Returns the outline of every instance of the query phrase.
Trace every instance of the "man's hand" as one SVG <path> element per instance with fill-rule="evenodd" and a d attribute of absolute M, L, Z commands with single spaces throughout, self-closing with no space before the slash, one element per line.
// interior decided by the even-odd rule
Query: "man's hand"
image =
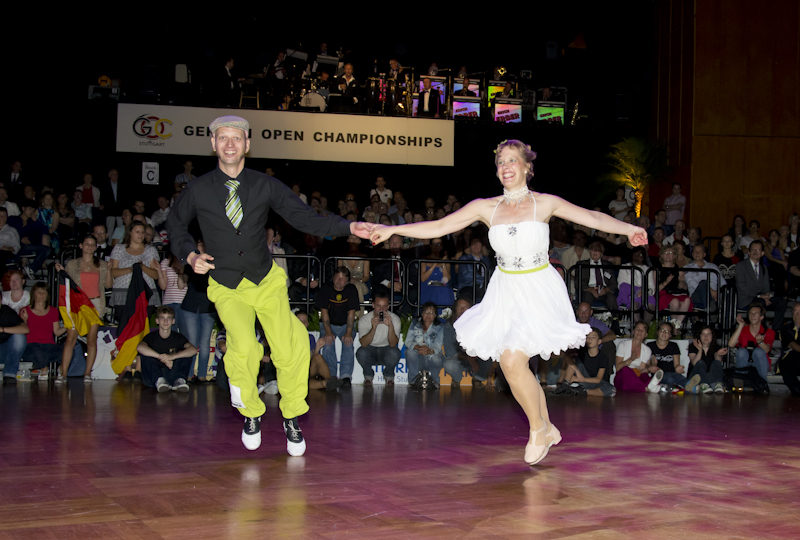
<path fill-rule="evenodd" d="M 342 339 L 342 343 L 345 347 L 349 347 L 353 345 L 353 339 L 351 336 L 345 335 Z"/>
<path fill-rule="evenodd" d="M 710 293 L 711 296 L 714 301 L 717 301 L 718 297 L 718 291 L 715 290 L 711 290 Z"/>
<path fill-rule="evenodd" d="M 764 299 L 766 303 L 767 306 L 771 305 L 771 298 L 769 294 L 763 294 L 765 295 L 761 295 L 760 298 Z"/>
<path fill-rule="evenodd" d="M 381 324 L 381 322 L 377 313 L 375 313 L 375 314 L 371 321 L 372 326 L 373 330 L 380 324 Z"/>
<path fill-rule="evenodd" d="M 681 374 L 683 374 L 685 371 L 685 367 L 682 365 L 680 365 L 675 368 L 676 369 L 676 373 Z"/>
<path fill-rule="evenodd" d="M 740 313 L 736 317 L 736 321 L 738 325 L 743 326 L 745 325 L 745 322 Z"/>
<path fill-rule="evenodd" d="M 187 262 L 196 274 L 206 274 L 210 269 L 215 269 L 215 265 L 209 262 L 214 260 L 214 258 L 208 254 L 199 254 L 193 251 L 187 258 Z"/>
<path fill-rule="evenodd" d="M 325 346 L 330 346 L 334 345 L 335 341 L 335 337 L 333 334 L 329 334 L 325 333 L 327 334 L 321 338 L 321 341 L 323 341 Z"/>
<path fill-rule="evenodd" d="M 29 237 L 22 237 L 20 240 L 21 244 L 28 245 L 32 244 L 28 238 Z"/>
<path fill-rule="evenodd" d="M 350 229 L 351 233 L 363 239 L 370 239 L 370 234 L 375 226 L 375 224 L 373 224 L 362 222 L 351 222 Z"/>
<path fill-rule="evenodd" d="M 594 298 L 598 298 L 599 296 L 599 291 L 597 287 L 593 287 L 590 291 Z"/>
<path fill-rule="evenodd" d="M 631 226 L 631 229 L 627 235 L 632 245 L 637 246 L 643 245 L 647 245 L 648 241 L 647 232 L 643 228 L 635 226 Z"/>

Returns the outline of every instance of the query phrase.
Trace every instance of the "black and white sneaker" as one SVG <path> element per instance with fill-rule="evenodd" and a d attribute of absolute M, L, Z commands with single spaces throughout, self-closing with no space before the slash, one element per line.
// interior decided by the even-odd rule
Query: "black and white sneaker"
<path fill-rule="evenodd" d="M 170 392 L 173 386 L 169 385 L 164 377 L 159 377 L 156 383 L 156 388 L 159 393 Z"/>
<path fill-rule="evenodd" d="M 172 390 L 180 392 L 189 392 L 190 388 L 185 379 L 181 378 L 175 379 L 175 383 L 172 387 Z"/>
<path fill-rule="evenodd" d="M 244 426 L 242 433 L 242 442 L 247 449 L 252 451 L 258 449 L 261 444 L 261 417 L 253 418 L 245 417 Z"/>
<path fill-rule="evenodd" d="M 294 457 L 302 456 L 305 452 L 306 448 L 306 444 L 296 418 L 284 419 L 284 429 L 287 439 L 287 452 Z"/>

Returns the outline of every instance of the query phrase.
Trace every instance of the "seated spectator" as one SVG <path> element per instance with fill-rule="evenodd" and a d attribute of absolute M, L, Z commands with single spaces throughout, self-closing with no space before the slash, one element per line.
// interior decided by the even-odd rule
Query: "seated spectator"
<path fill-rule="evenodd" d="M 588 302 L 581 302 L 576 310 L 577 319 L 580 323 L 589 325 L 593 328 L 600 330 L 601 334 L 601 342 L 598 346 L 604 350 L 609 358 L 615 358 L 615 341 L 618 337 L 615 332 L 605 325 L 604 323 L 593 316 L 593 310 Z"/>
<path fill-rule="evenodd" d="M 657 340 L 646 345 L 651 349 L 652 354 L 651 359 L 651 363 L 657 366 L 664 374 L 660 382 L 663 384 L 682 387 L 691 392 L 695 386 L 700 383 L 700 376 L 697 375 L 690 381 L 684 376 L 685 370 L 684 366 L 680 364 L 680 350 L 677 344 L 669 340 L 671 339 L 674 329 L 670 322 L 662 322 L 658 324 Z"/>
<path fill-rule="evenodd" d="M 111 239 L 111 243 L 112 247 L 123 241 L 126 232 L 132 220 L 133 214 L 132 210 L 128 208 L 124 208 L 121 212 L 122 225 L 116 227 L 112 233 Z"/>
<path fill-rule="evenodd" d="M 292 259 L 289 263 L 289 277 L 293 282 L 287 291 L 291 302 L 301 302 L 308 292 L 312 298 L 317 292 L 320 285 L 321 271 L 319 259 L 325 259 L 322 255 L 322 239 L 310 234 L 303 234 L 305 249 L 299 251 L 295 254 L 304 255 L 308 255 L 314 257 L 308 262 L 304 259 Z"/>
<path fill-rule="evenodd" d="M 0 207 L 0 268 L 4 268 L 11 262 L 16 260 L 16 254 L 20 248 L 20 243 L 19 234 L 15 228 L 8 223 L 8 213 L 5 207 Z"/>
<path fill-rule="evenodd" d="M 9 270 L 4 275 L 2 280 L 3 284 L 2 300 L 2 304 L 10 307 L 18 314 L 26 306 L 30 305 L 30 294 L 24 287 L 26 281 L 22 272 L 18 270 Z"/>
<path fill-rule="evenodd" d="M 775 339 L 775 332 L 771 329 L 767 329 L 762 325 L 765 315 L 765 308 L 760 304 L 754 303 L 749 306 L 747 314 L 747 323 L 740 314 L 736 316 L 737 326 L 728 343 L 728 347 L 737 347 L 735 364 L 737 368 L 743 368 L 753 364 L 762 378 L 765 382 L 771 365 L 768 355 Z"/>
<path fill-rule="evenodd" d="M 487 384 L 493 361 L 482 359 L 468 355 L 459 344 L 453 325 L 472 305 L 466 298 L 459 298 L 455 303 L 453 312 L 448 320 L 443 325 L 443 339 L 444 357 L 443 366 L 445 371 L 452 379 L 451 386 L 455 388 L 459 387 L 465 371 L 471 374 L 473 388 L 480 388 Z"/>
<path fill-rule="evenodd" d="M 749 225 L 748 233 L 742 237 L 739 243 L 739 247 L 745 255 L 747 257 L 750 245 L 754 241 L 758 240 L 765 244 L 768 243 L 766 239 L 760 236 L 759 232 L 760 228 L 760 222 L 757 220 L 752 220 Z"/>
<path fill-rule="evenodd" d="M 769 278 L 766 270 L 761 261 L 763 254 L 763 242 L 759 240 L 753 240 L 750 244 L 749 251 L 749 259 L 739 262 L 736 266 L 736 283 L 738 295 L 738 309 L 743 309 L 753 303 L 757 303 L 766 309 L 769 305 L 773 310 L 775 314 L 772 325 L 772 329 L 780 329 L 782 325 L 787 302 L 786 298 L 774 296 L 770 290 Z"/>
<path fill-rule="evenodd" d="M 683 267 L 690 262 L 686 257 L 686 248 L 685 244 L 679 242 L 673 245 L 676 251 L 676 256 L 675 263 L 679 268 L 683 268 Z"/>
<path fill-rule="evenodd" d="M 785 383 L 791 392 L 792 395 L 796 397 L 800 396 L 800 381 L 798 381 L 798 375 L 800 375 L 800 303 L 796 303 L 792 309 L 792 322 L 786 325 L 782 331 L 781 337 L 781 341 L 784 353 L 780 361 L 780 372 Z"/>
<path fill-rule="evenodd" d="M 736 215 L 731 226 L 728 231 L 727 234 L 731 236 L 733 240 L 733 251 L 742 259 L 744 255 L 740 246 L 742 238 L 748 234 L 744 217 L 740 215 Z"/>
<path fill-rule="evenodd" d="M 476 261 L 484 264 L 458 264 L 458 284 L 460 288 L 459 296 L 466 294 L 472 296 L 474 287 L 474 302 L 479 302 L 483 297 L 492 265 L 489 257 L 483 254 L 483 241 L 479 238 L 475 237 L 471 239 L 468 252 L 462 255 L 459 259 L 461 261 Z"/>
<path fill-rule="evenodd" d="M 593 328 L 586 337 L 586 346 L 579 355 L 574 365 L 568 366 L 566 372 L 566 384 L 576 383 L 580 384 L 578 393 L 588 395 L 602 397 L 615 397 L 617 390 L 604 378 L 610 367 L 608 358 L 599 348 L 601 337 L 600 331 Z"/>
<path fill-rule="evenodd" d="M 765 256 L 768 261 L 763 261 L 767 268 L 769 276 L 773 283 L 775 296 L 780 297 L 784 297 L 788 288 L 787 278 L 788 264 L 787 245 L 788 235 L 781 240 L 779 231 L 774 229 L 770 231 L 768 244 L 765 245 Z"/>
<path fill-rule="evenodd" d="M 705 272 L 683 272 L 690 296 L 695 307 L 703 309 L 707 308 L 711 311 L 715 311 L 718 300 L 719 289 L 727 284 L 724 278 L 720 278 L 722 282 L 718 282 L 717 272 L 719 272 L 719 268 L 714 264 L 706 261 L 707 249 L 703 244 L 696 244 L 692 251 L 692 255 L 693 261 L 684 266 L 684 269 L 703 269 L 712 270 L 710 280 L 710 287 Z M 706 305 L 707 297 L 710 293 L 710 305 Z"/>
<path fill-rule="evenodd" d="M 792 251 L 796 251 L 800 243 L 800 217 L 796 211 L 789 216 L 788 228 L 789 226 L 788 237 L 788 244 L 792 250 Z"/>
<path fill-rule="evenodd" d="M 162 305 L 170 307 L 173 309 L 177 327 L 173 327 L 173 331 L 180 331 L 185 333 L 185 322 L 182 316 L 182 312 L 180 307 L 187 293 L 187 277 L 184 271 L 184 265 L 180 263 L 177 257 L 170 251 L 165 259 L 160 262 L 161 271 L 164 276 L 163 283 L 159 282 L 159 286 L 163 285 Z"/>
<path fill-rule="evenodd" d="M 360 260 L 343 260 L 339 261 L 343 266 L 347 267 L 350 273 L 350 283 L 355 287 L 358 292 L 358 298 L 359 304 L 364 302 L 365 295 L 369 294 L 369 289 L 367 283 L 370 278 L 370 262 L 362 259 Z M 361 243 L 361 239 L 354 235 L 349 235 L 347 239 L 348 251 L 344 253 L 344 256 L 351 257 L 366 257 L 360 250 Z"/>
<path fill-rule="evenodd" d="M 579 262 L 589 260 L 589 251 L 585 248 L 586 236 L 585 232 L 576 229 L 572 236 L 573 245 L 567 249 L 562 254 L 561 261 L 568 273 L 570 268 Z"/>
<path fill-rule="evenodd" d="M 665 236 L 673 233 L 674 228 L 670 225 L 666 225 L 666 210 L 660 209 L 655 213 L 653 222 L 650 226 L 647 231 L 650 237 L 655 237 L 655 229 L 662 228 Z"/>
<path fill-rule="evenodd" d="M 73 202 L 70 204 L 74 212 L 75 219 L 74 224 L 74 236 L 79 237 L 83 237 L 87 232 L 91 230 L 91 225 L 93 217 L 92 210 L 92 205 L 83 201 L 83 191 L 79 189 L 73 192 Z"/>
<path fill-rule="evenodd" d="M 137 350 L 141 358 L 139 364 L 142 374 L 142 381 L 145 386 L 156 389 L 160 393 L 172 390 L 183 392 L 189 392 L 189 387 L 186 381 L 193 358 L 197 353 L 197 349 L 184 335 L 172 331 L 172 327 L 175 323 L 174 310 L 167 306 L 161 306 L 156 311 L 157 331 L 153 331 L 146 335 L 138 345 Z"/>
<path fill-rule="evenodd" d="M 135 263 L 141 263 L 142 272 L 146 283 L 153 293 L 148 304 L 155 307 L 160 306 L 160 296 L 157 292 L 155 280 L 159 279 L 160 266 L 158 253 L 155 248 L 144 243 L 145 225 L 134 221 L 129 226 L 122 243 L 115 246 L 110 257 L 111 271 L 113 282 L 111 305 L 116 306 L 121 306 L 125 304 L 130 283 L 132 268 Z"/>
<path fill-rule="evenodd" d="M 603 264 L 602 258 L 606 247 L 600 242 L 594 241 L 589 247 L 589 260 L 576 263 L 584 269 L 579 271 L 580 279 L 581 301 L 591 304 L 595 302 L 602 302 L 608 309 L 613 311 L 618 309 L 616 295 L 618 291 L 617 281 L 613 274 L 611 269 L 605 269 L 598 267 Z"/>
<path fill-rule="evenodd" d="M 95 256 L 96 246 L 96 241 L 93 235 L 88 234 L 79 245 L 81 256 L 68 262 L 65 268 L 56 262 L 55 268 L 58 273 L 63 269 L 90 300 L 95 308 L 100 319 L 104 317 L 106 309 L 105 290 L 112 285 L 111 273 L 107 263 Z M 66 382 L 71 360 L 73 356 L 72 351 L 77 342 L 79 334 L 74 326 L 66 331 L 67 335 L 62 354 L 61 371 L 55 383 L 61 384 Z M 93 324 L 86 335 L 87 350 L 84 382 L 91 383 L 91 374 L 97 353 L 97 335 L 101 325 Z"/>
<path fill-rule="evenodd" d="M 146 217 L 146 209 L 145 204 L 143 200 L 135 200 L 133 207 L 133 220 L 138 220 L 143 222 L 146 224 L 153 225 L 152 219 L 150 217 Z M 137 218 L 137 214 L 141 214 L 141 218 Z"/>
<path fill-rule="evenodd" d="M 664 246 L 663 241 L 665 236 L 663 228 L 657 227 L 654 231 L 653 236 L 653 240 L 648 246 L 648 256 L 653 260 L 654 264 L 660 255 L 661 249 Z"/>
<path fill-rule="evenodd" d="M 166 197 L 160 196 L 157 201 L 159 209 L 154 212 L 151 218 L 153 227 L 157 230 L 161 230 L 164 226 L 170 211 L 169 202 Z"/>
<path fill-rule="evenodd" d="M 686 246 L 689 246 L 690 242 L 689 238 L 683 235 L 685 229 L 685 225 L 683 221 L 679 219 L 675 222 L 674 227 L 674 233 L 669 235 L 664 238 L 663 245 L 671 245 L 677 243 L 682 243 Z"/>
<path fill-rule="evenodd" d="M 8 200 L 9 195 L 5 187 L 0 186 L 0 207 L 5 209 L 9 217 L 18 216 L 20 215 L 20 210 L 16 203 Z"/>
<path fill-rule="evenodd" d="M 12 385 L 16 384 L 16 378 L 19 367 L 19 363 L 26 348 L 27 342 L 26 335 L 29 331 L 28 326 L 12 308 L 4 304 L 0 308 L 0 356 L 3 360 L 4 365 L 3 374 L 3 381 L 4 385 Z"/>
<path fill-rule="evenodd" d="M 355 311 L 359 309 L 358 291 L 350 282 L 350 273 L 346 266 L 339 266 L 334 273 L 332 283 L 327 283 L 322 286 L 315 297 L 315 307 L 321 311 L 320 320 L 320 340 L 324 342 L 322 354 L 332 375 L 345 380 L 345 386 L 350 386 L 354 365 Z M 335 343 L 337 336 L 341 342 L 341 368 L 337 370 L 339 361 L 336 355 Z"/>
<path fill-rule="evenodd" d="M 315 341 L 314 337 L 309 332 L 309 336 L 311 351 L 311 357 L 309 375 L 309 390 L 317 389 L 320 390 L 335 391 L 345 383 L 342 379 L 332 376 L 327 364 L 321 353 L 325 342 L 324 340 Z M 307 329 L 309 325 L 307 312 L 301 310 L 295 314 Z"/>
<path fill-rule="evenodd" d="M 190 382 L 194 384 L 203 384 L 211 381 L 208 377 L 208 364 L 210 357 L 210 351 L 211 337 L 216 319 L 216 311 L 214 305 L 209 299 L 207 294 L 209 279 L 209 274 L 196 274 L 189 265 L 185 265 L 184 270 L 186 282 L 186 292 L 180 307 L 181 318 L 183 325 L 181 331 L 189 341 L 196 345 L 198 349 L 197 366 L 197 376 L 194 375 L 194 361 L 190 362 L 189 369 Z M 196 242 L 198 253 L 205 254 L 205 243 L 199 238 Z M 256 325 L 258 329 L 257 335 L 261 336 L 262 345 L 267 344 L 257 320 Z M 271 363 L 267 370 L 275 371 Z M 262 371 L 266 368 L 262 361 Z"/>
<path fill-rule="evenodd" d="M 55 254 L 60 254 L 60 240 L 58 234 L 58 230 L 60 219 L 60 214 L 54 209 L 55 200 L 51 192 L 46 192 L 42 195 L 38 212 L 37 219 L 47 230 L 46 239 L 43 239 L 43 245 L 49 246 Z"/>
<path fill-rule="evenodd" d="M 68 242 L 73 236 L 74 227 L 76 222 L 75 213 L 74 209 L 70 206 L 70 197 L 65 193 L 60 193 L 57 198 L 57 205 L 55 210 L 59 215 L 57 232 L 58 236 L 63 244 Z"/>
<path fill-rule="evenodd" d="M 736 282 L 736 266 L 741 260 L 736 254 L 733 248 L 734 242 L 733 237 L 729 234 L 725 234 L 722 238 L 720 244 L 723 249 L 714 256 L 713 262 L 719 269 L 722 276 L 728 285 L 735 286 Z"/>
<path fill-rule="evenodd" d="M 728 353 L 728 348 L 719 348 L 714 337 L 713 329 L 707 325 L 702 327 L 699 334 L 688 347 L 688 354 L 690 361 L 689 371 L 687 377 L 691 379 L 696 375 L 700 375 L 700 384 L 695 386 L 694 393 L 724 393 L 722 358 Z"/>
<path fill-rule="evenodd" d="M 647 273 L 648 267 L 645 263 L 646 254 L 644 246 L 638 246 L 632 252 L 632 263 L 624 266 L 619 272 L 618 277 L 619 291 L 617 297 L 617 302 L 620 307 L 624 308 L 631 309 L 631 298 L 633 295 L 633 309 L 637 310 L 641 308 L 643 304 L 643 297 L 642 284 L 643 278 Z M 654 284 L 650 283 L 651 279 L 648 283 L 647 302 L 651 309 L 655 309 L 655 289 Z M 646 323 L 652 320 L 653 314 L 645 308 L 642 316 Z M 638 319 L 640 316 L 637 312 L 634 316 Z M 632 269 L 637 267 L 641 272 Z"/>
<path fill-rule="evenodd" d="M 108 244 L 108 237 L 106 225 L 102 224 L 98 224 L 93 227 L 93 235 L 97 242 L 96 256 L 103 260 L 108 261 L 113 250 L 112 246 Z"/>
<path fill-rule="evenodd" d="M 617 348 L 616 361 L 616 372 L 614 384 L 618 391 L 659 393 L 661 387 L 660 383 L 663 377 L 663 372 L 650 362 L 652 354 L 651 349 L 643 343 L 647 335 L 648 325 L 642 321 L 635 323 L 632 339 L 628 340 L 622 340 Z"/>
<path fill-rule="evenodd" d="M 414 319 L 409 327 L 405 342 L 406 351 L 405 355 L 408 367 L 409 384 L 412 384 L 422 371 L 429 371 L 435 385 L 438 389 L 440 382 L 440 373 L 444 361 L 443 350 L 443 342 L 444 336 L 443 327 L 437 316 L 437 306 L 431 302 L 427 302 L 422 307 L 422 313 L 420 317 Z"/>
<path fill-rule="evenodd" d="M 83 179 L 83 183 L 75 188 L 76 191 L 80 191 L 82 194 L 82 199 L 83 203 L 87 204 L 93 208 L 99 208 L 101 200 L 100 197 L 100 189 L 92 185 L 93 179 L 92 174 L 84 174 Z"/>
<path fill-rule="evenodd" d="M 688 238 L 689 242 L 688 246 L 690 249 L 697 245 L 701 243 L 701 229 L 698 227 L 693 227 L 688 229 L 686 236 Z"/>
<path fill-rule="evenodd" d="M 356 357 L 363 370 L 365 387 L 372 385 L 374 374 L 373 365 L 384 365 L 384 378 L 387 386 L 393 386 L 396 367 L 400 361 L 401 353 L 397 346 L 399 339 L 401 327 L 400 317 L 389 311 L 389 292 L 375 291 L 373 295 L 373 310 L 359 319 L 358 324 L 358 330 L 361 346 L 356 353 Z"/>
<path fill-rule="evenodd" d="M 37 211 L 36 202 L 28 200 L 21 202 L 21 215 L 9 218 L 9 223 L 16 228 L 20 238 L 20 248 L 16 255 L 18 260 L 34 257 L 34 261 L 22 268 L 29 278 L 33 279 L 33 274 L 40 270 L 50 253 L 50 247 L 43 245 L 42 240 L 48 233 L 47 228 L 38 221 L 35 216 Z"/>
<path fill-rule="evenodd" d="M 420 297 L 419 301 L 421 304 L 432 303 L 438 306 L 452 306 L 454 298 L 453 290 L 450 281 L 451 277 L 450 272 L 450 264 L 443 262 L 438 263 L 420 262 L 420 269 L 421 274 Z M 442 238 L 434 238 L 430 240 L 430 252 L 426 258 L 439 260 L 443 259 L 443 243 Z"/>
<path fill-rule="evenodd" d="M 660 257 L 661 267 L 656 274 L 658 289 L 658 295 L 659 311 L 682 312 L 692 312 L 692 302 L 688 292 L 688 287 L 686 283 L 684 274 L 675 263 L 677 252 L 675 246 L 667 245 L 662 248 Z M 682 322 L 685 318 L 686 314 L 676 314 L 671 317 Z"/>

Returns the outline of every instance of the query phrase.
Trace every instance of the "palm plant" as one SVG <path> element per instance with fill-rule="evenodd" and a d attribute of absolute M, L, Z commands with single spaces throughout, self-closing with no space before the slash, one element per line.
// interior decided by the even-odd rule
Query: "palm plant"
<path fill-rule="evenodd" d="M 611 146 L 612 150 L 607 156 L 612 170 L 605 175 L 605 179 L 617 186 L 627 186 L 633 189 L 636 197 L 635 211 L 638 218 L 640 216 L 642 199 L 645 191 L 652 184 L 663 178 L 667 170 L 666 159 L 666 145 L 660 142 L 649 142 L 642 139 L 630 137 Z"/>

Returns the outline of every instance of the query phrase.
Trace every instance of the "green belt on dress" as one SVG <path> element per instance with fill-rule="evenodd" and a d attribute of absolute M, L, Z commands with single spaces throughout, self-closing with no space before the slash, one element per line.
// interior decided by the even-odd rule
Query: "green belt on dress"
<path fill-rule="evenodd" d="M 508 270 L 498 266 L 498 269 L 505 273 L 510 274 L 525 274 L 537 272 L 543 270 L 549 266 L 549 262 L 538 267 L 522 270 Z"/>

